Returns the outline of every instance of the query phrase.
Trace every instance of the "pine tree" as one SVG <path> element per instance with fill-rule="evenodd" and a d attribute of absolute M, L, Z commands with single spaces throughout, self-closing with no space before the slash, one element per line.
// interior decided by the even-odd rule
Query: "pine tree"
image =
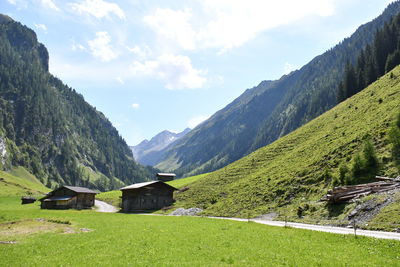
<path fill-rule="evenodd" d="M 379 163 L 378 159 L 376 155 L 375 149 L 371 141 L 370 140 L 366 140 L 363 150 L 364 164 L 365 164 L 364 168 L 367 175 L 367 176 L 372 177 L 376 175 L 379 168 Z"/>

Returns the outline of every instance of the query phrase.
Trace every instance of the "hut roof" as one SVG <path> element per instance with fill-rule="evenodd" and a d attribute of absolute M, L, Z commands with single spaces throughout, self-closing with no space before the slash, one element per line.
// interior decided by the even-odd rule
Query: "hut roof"
<path fill-rule="evenodd" d="M 98 193 L 94 191 L 84 187 L 68 186 L 62 186 L 68 189 L 77 193 L 87 193 L 96 194 Z"/>
<path fill-rule="evenodd" d="M 157 176 L 161 176 L 174 177 L 177 175 L 173 173 L 157 173 Z"/>
<path fill-rule="evenodd" d="M 151 181 L 149 182 L 145 182 L 133 184 L 122 188 L 119 190 L 123 190 L 136 189 L 148 186 L 148 185 L 157 184 L 157 183 L 162 184 L 171 188 L 174 190 L 178 190 L 174 187 L 169 185 L 168 184 L 161 181 Z"/>

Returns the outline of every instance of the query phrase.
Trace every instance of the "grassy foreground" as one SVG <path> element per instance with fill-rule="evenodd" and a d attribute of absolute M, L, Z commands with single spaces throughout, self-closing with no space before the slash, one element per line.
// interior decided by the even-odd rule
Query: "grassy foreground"
<path fill-rule="evenodd" d="M 16 244 L 0 244 L 0 266 L 82 266 L 83 262 L 87 266 L 259 266 L 400 266 L 400 242 L 387 240 L 329 234 L 296 229 L 272 227 L 257 224 L 202 218 L 97 213 L 93 211 L 60 211 L 40 210 L 36 204 L 20 206 L 17 198 L 9 198 L 1 197 L 0 202 L 0 241 L 16 241 Z M 39 222 L 43 222 L 43 231 L 37 231 Z M 26 231 L 28 225 L 37 230 Z M 12 230 L 14 235 L 6 234 Z M 22 230 L 18 231 L 18 224 Z M 53 224 L 59 224 L 58 228 Z M 15 225 L 10 229 L 10 225 Z"/>

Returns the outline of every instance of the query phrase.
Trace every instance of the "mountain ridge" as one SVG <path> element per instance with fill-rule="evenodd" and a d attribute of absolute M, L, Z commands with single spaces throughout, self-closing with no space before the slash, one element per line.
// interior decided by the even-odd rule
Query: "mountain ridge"
<path fill-rule="evenodd" d="M 6 147 L 4 155 L 1 159 L 0 168 L 7 170 L 15 166 L 23 166 L 49 188 L 64 184 L 87 186 L 103 190 L 117 188 L 122 185 L 152 179 L 156 169 L 139 165 L 133 160 L 131 151 L 125 141 L 107 118 L 94 107 L 87 103 L 81 95 L 48 72 L 49 55 L 45 46 L 38 42 L 35 32 L 22 24 L 11 19 L 0 19 L 0 135 L 1 143 Z"/>
<path fill-rule="evenodd" d="M 196 207 L 204 209 L 203 215 L 239 217 L 248 218 L 273 213 L 283 219 L 287 216 L 299 220 L 334 220 L 343 224 L 350 220 L 347 216 L 358 207 L 357 205 L 366 201 L 379 204 L 383 197 L 400 197 L 399 191 L 387 196 L 380 195 L 363 198 L 358 201 L 337 206 L 327 204 L 318 200 L 340 179 L 341 166 L 347 165 L 350 171 L 355 166 L 357 156 L 361 152 L 366 141 L 370 141 L 376 152 L 380 165 L 377 175 L 396 177 L 400 169 L 392 153 L 393 146 L 390 135 L 391 129 L 400 115 L 400 65 L 362 91 L 292 132 L 270 144 L 255 151 L 245 157 L 218 170 L 205 175 L 186 186 L 187 190 L 176 195 L 177 199 L 176 207 Z M 394 229 L 386 219 L 392 215 L 398 218 L 398 203 L 392 202 L 385 211 L 387 215 L 379 214 L 371 220 L 384 220 L 379 229 Z M 301 216 L 297 215 L 301 209 Z"/>
<path fill-rule="evenodd" d="M 389 5 L 380 16 L 369 22 L 360 26 L 352 35 L 321 55 L 317 56 L 301 68 L 286 75 L 278 80 L 261 82 L 258 86 L 248 90 L 225 107 L 217 112 L 183 138 L 176 142 L 166 150 L 161 160 L 154 166 L 158 168 L 176 172 L 179 176 L 188 176 L 211 171 L 218 169 L 285 135 L 336 105 L 336 96 L 338 84 L 342 78 L 347 61 L 354 62 L 362 48 L 373 41 L 375 31 L 379 29 L 396 14 L 400 12 L 400 2 L 396 1 Z"/>
<path fill-rule="evenodd" d="M 162 131 L 153 137 L 149 140 L 145 139 L 142 142 L 135 146 L 130 146 L 135 160 L 144 165 L 148 165 L 152 166 L 161 156 L 166 148 L 184 136 L 192 129 L 186 128 L 181 132 L 177 133 L 167 130 Z"/>

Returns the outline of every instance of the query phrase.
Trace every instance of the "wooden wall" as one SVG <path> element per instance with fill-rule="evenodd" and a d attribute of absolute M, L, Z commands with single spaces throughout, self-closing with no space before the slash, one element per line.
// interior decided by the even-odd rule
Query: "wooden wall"
<path fill-rule="evenodd" d="M 173 197 L 173 189 L 162 185 L 154 184 L 142 188 L 123 190 L 122 193 L 122 211 L 127 212 L 131 212 L 145 210 L 155 210 L 160 209 L 164 207 L 169 206 L 174 202 Z"/>

